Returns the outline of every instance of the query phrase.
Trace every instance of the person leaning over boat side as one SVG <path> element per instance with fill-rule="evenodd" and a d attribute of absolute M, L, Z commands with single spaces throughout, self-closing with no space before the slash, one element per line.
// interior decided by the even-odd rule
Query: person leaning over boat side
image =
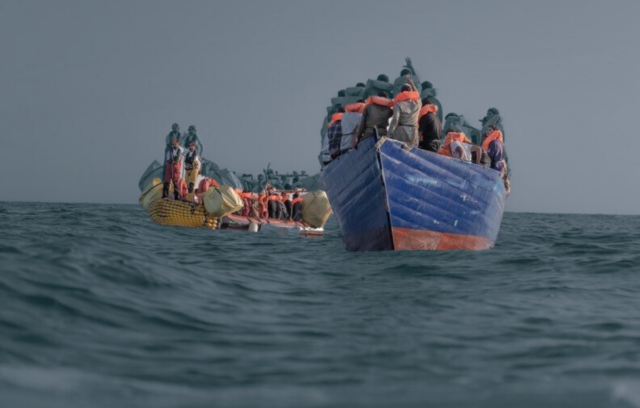
<path fill-rule="evenodd" d="M 433 104 L 429 97 L 427 97 L 422 99 L 422 107 L 419 114 L 419 129 L 420 141 L 419 145 L 421 149 L 433 152 L 437 152 L 439 146 L 438 145 L 442 135 L 442 124 L 437 114 L 438 110 L 437 105 Z"/>
<path fill-rule="evenodd" d="M 194 194 L 195 184 L 197 180 L 200 171 L 201 161 L 198 153 L 196 149 L 196 143 L 192 141 L 188 146 L 189 150 L 185 153 L 184 157 L 185 169 L 187 177 L 188 187 L 188 194 L 187 201 L 194 202 Z"/>
<path fill-rule="evenodd" d="M 343 135 L 342 130 L 342 118 L 345 111 L 345 107 L 341 107 L 337 113 L 333 115 L 327 131 L 327 135 L 329 147 L 328 152 L 330 155 L 332 160 L 337 158 L 340 154 L 341 139 Z"/>
<path fill-rule="evenodd" d="M 357 143 L 374 136 L 376 129 L 379 136 L 386 136 L 389 118 L 392 116 L 393 101 L 389 99 L 387 93 L 382 91 L 375 96 L 370 96 L 366 101 L 359 127 L 357 131 Z"/>
<path fill-rule="evenodd" d="M 500 172 L 504 183 L 507 196 L 510 192 L 510 182 L 508 176 L 503 139 L 503 135 L 497 124 L 487 126 L 487 131 L 483 137 L 482 147 L 487 153 L 491 161 L 490 167 L 495 170 Z"/>
<path fill-rule="evenodd" d="M 355 147 L 356 133 L 359 127 L 362 117 L 362 111 L 364 110 L 365 104 L 363 99 L 359 99 L 356 103 L 345 106 L 345 112 L 342 117 L 342 136 L 340 144 L 340 155 L 344 154 L 354 147 Z"/>
<path fill-rule="evenodd" d="M 476 164 L 480 164 L 482 156 L 482 150 L 480 147 L 473 144 L 471 142 L 464 133 L 462 127 L 458 125 L 455 125 L 448 130 L 442 147 L 438 150 L 438 154 L 458 159 L 467 162 L 471 162 L 473 156 Z"/>
<path fill-rule="evenodd" d="M 301 220 L 302 204 L 303 199 L 300 197 L 299 193 L 294 193 L 292 202 L 291 203 L 292 210 L 291 211 L 291 219 L 295 221 L 299 221 Z"/>
<path fill-rule="evenodd" d="M 171 148 L 167 152 L 165 156 L 165 169 L 163 191 L 162 198 L 167 198 L 169 194 L 169 188 L 171 183 L 173 182 L 174 188 L 174 198 L 179 200 L 180 192 L 180 188 L 182 180 L 181 175 L 181 171 L 182 149 L 180 148 L 178 139 L 173 139 Z"/>
<path fill-rule="evenodd" d="M 419 140 L 418 133 L 418 118 L 421 107 L 421 103 L 419 95 L 413 82 L 410 75 L 407 75 L 407 83 L 402 86 L 401 91 L 394 99 L 393 113 L 389 127 L 389 136 L 390 138 L 404 143 L 408 148 L 412 148 L 418 145 Z"/>

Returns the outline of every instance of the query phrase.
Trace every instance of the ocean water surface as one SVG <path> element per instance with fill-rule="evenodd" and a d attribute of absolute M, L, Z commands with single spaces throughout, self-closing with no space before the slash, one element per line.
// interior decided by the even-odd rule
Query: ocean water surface
<path fill-rule="evenodd" d="M 353 407 L 430 406 L 457 407 L 640 407 L 640 216 L 575 215 L 506 213 L 496 247 L 489 251 L 346 253 L 335 220 L 329 220 L 324 239 L 307 239 L 288 234 L 198 230 L 154 225 L 140 206 L 0 202 L 0 406 L 5 407 Z"/>

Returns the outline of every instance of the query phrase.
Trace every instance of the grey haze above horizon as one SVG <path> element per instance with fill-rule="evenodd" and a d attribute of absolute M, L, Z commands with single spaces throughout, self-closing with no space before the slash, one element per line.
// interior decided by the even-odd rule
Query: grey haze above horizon
<path fill-rule="evenodd" d="M 399 75 L 406 56 L 410 56 L 421 79 L 433 82 L 445 113 L 461 113 L 476 127 L 490 106 L 499 109 L 506 129 L 506 147 L 513 172 L 508 211 L 640 214 L 640 184 L 636 180 L 640 142 L 635 131 L 640 99 L 638 40 L 640 36 L 640 2 L 553 1 L 456 1 L 452 2 L 396 1 L 256 2 L 84 1 L 0 1 L 0 109 L 2 113 L 3 153 L 0 170 L 5 176 L 0 201 L 38 201 L 136 203 L 139 195 L 137 181 L 150 162 L 162 159 L 164 139 L 175 121 L 184 132 L 193 123 L 204 145 L 204 157 L 239 173 L 259 173 L 268 165 L 280 172 L 305 170 L 312 175 L 319 171 L 320 128 L 331 98 L 340 90 L 384 73 L 392 80 Z"/>

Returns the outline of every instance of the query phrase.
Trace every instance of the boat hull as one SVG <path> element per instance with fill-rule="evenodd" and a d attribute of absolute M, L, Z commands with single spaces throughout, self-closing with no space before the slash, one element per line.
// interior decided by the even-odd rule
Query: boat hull
<path fill-rule="evenodd" d="M 498 234 L 506 199 L 504 185 L 498 172 L 481 166 L 445 157 L 416 148 L 407 151 L 401 143 L 384 138 L 377 143 L 372 138 L 360 143 L 357 148 L 342 156 L 323 168 L 321 177 L 343 236 L 344 247 L 349 251 L 487 249 L 493 247 Z"/>

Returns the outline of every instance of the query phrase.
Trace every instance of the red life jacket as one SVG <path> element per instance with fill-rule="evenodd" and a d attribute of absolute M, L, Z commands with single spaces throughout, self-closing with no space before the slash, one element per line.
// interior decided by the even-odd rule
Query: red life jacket
<path fill-rule="evenodd" d="M 291 204 L 292 208 L 295 204 L 300 203 L 304 201 L 302 197 L 299 197 L 292 200 Z"/>
<path fill-rule="evenodd" d="M 489 151 L 489 146 L 492 141 L 497 140 L 503 142 L 503 136 L 500 130 L 495 130 L 490 134 L 489 134 L 487 138 L 483 141 L 482 146 L 482 147 L 485 151 Z"/>
<path fill-rule="evenodd" d="M 423 106 L 420 111 L 419 114 L 419 119 L 423 117 L 425 115 L 429 113 L 437 113 L 438 109 L 437 105 L 432 104 L 428 104 L 424 106 Z"/>
<path fill-rule="evenodd" d="M 371 96 L 365 101 L 365 106 L 371 105 L 373 104 L 386 107 L 392 108 L 393 106 L 393 101 L 387 98 L 378 96 Z"/>
<path fill-rule="evenodd" d="M 440 154 L 449 157 L 453 157 L 450 144 L 455 141 L 465 143 L 471 144 L 471 141 L 467 138 L 465 134 L 461 132 L 460 133 L 456 132 L 449 132 L 446 136 L 443 146 L 438 150 L 438 154 Z"/>
<path fill-rule="evenodd" d="M 337 121 L 342 119 L 342 115 L 344 115 L 340 112 L 339 112 L 332 115 L 330 123 L 328 125 L 329 128 L 331 125 Z"/>
<path fill-rule="evenodd" d="M 405 91 L 400 93 L 394 98 L 393 102 L 396 103 L 403 101 L 418 101 L 420 100 L 420 96 L 419 92 L 415 91 Z"/>
<path fill-rule="evenodd" d="M 362 113 L 363 112 L 365 107 L 365 103 L 359 102 L 355 102 L 357 103 L 350 104 L 346 106 L 345 107 L 345 111 L 347 112 L 351 112 Z"/>

